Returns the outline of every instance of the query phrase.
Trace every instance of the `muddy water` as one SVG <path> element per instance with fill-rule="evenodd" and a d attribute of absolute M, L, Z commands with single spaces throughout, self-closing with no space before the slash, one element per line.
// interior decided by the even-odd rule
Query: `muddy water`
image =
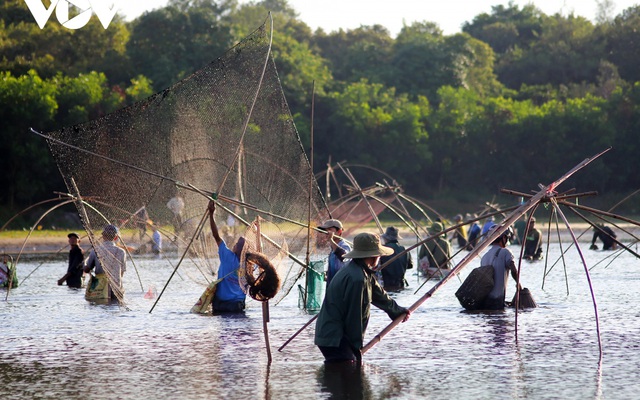
<path fill-rule="evenodd" d="M 297 306 L 297 288 L 277 306 L 270 306 L 269 336 L 274 361 L 268 366 L 263 333 L 261 307 L 254 302 L 243 316 L 198 316 L 188 312 L 203 290 L 184 274 L 174 277 L 153 312 L 149 312 L 155 300 L 143 296 L 154 285 L 159 292 L 172 271 L 165 260 L 136 259 L 141 285 L 131 265 L 125 279 L 128 310 L 115 306 L 97 305 L 86 302 L 81 291 L 56 286 L 56 280 L 65 273 L 66 259 L 44 264 L 35 259 L 18 265 L 20 279 L 39 267 L 19 288 L 11 291 L 8 301 L 0 302 L 0 397 L 7 398 L 123 399 L 162 398 L 288 399 L 351 398 L 509 399 L 516 398 L 544 399 L 591 398 L 625 399 L 637 397 L 640 360 L 640 262 L 627 252 L 614 259 L 610 252 L 584 250 L 597 302 L 603 353 L 601 366 L 594 308 L 585 271 L 575 251 L 568 252 L 565 265 L 557 263 L 543 281 L 545 262 L 522 263 L 522 284 L 530 289 L 540 308 L 518 314 L 517 324 L 513 310 L 493 314 L 463 312 L 453 294 L 461 282 L 456 278 L 437 291 L 405 324 L 398 326 L 365 356 L 362 370 L 324 367 L 321 354 L 313 345 L 313 324 L 281 352 L 276 349 L 311 317 Z M 410 270 L 406 275 L 411 287 L 393 295 L 403 305 L 411 305 L 436 282 L 430 282 L 414 295 L 421 282 Z M 374 309 L 366 339 L 383 329 L 389 321 L 385 314 Z M 547 268 L 559 257 L 559 246 L 551 245 Z M 461 280 L 469 272 L 469 267 L 461 273 Z"/>

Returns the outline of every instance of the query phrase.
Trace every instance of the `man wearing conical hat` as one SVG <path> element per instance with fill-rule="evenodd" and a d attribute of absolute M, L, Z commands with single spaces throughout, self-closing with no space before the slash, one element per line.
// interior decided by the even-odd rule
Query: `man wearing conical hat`
<path fill-rule="evenodd" d="M 374 274 L 374 268 L 378 265 L 380 256 L 393 254 L 393 250 L 381 245 L 378 235 L 367 233 L 359 233 L 354 239 L 353 250 L 344 256 L 352 260 L 339 270 L 329 285 L 317 320 L 314 343 L 318 346 L 325 358 L 325 362 L 361 362 L 361 350 L 363 346 L 364 336 L 369 321 L 371 304 L 383 310 L 393 319 L 405 314 L 403 322 L 409 318 L 410 311 L 398 305 L 378 283 Z"/>

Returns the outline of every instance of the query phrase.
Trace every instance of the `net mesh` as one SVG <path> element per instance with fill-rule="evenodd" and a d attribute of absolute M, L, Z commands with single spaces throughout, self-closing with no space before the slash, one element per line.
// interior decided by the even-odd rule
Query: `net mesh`
<path fill-rule="evenodd" d="M 311 272 L 307 273 L 306 288 L 299 284 L 299 296 L 298 303 L 299 307 L 304 308 L 309 311 L 316 311 L 320 310 L 322 303 L 325 283 L 324 278 L 325 263 L 325 260 L 315 261 L 310 263 Z"/>
<path fill-rule="evenodd" d="M 268 225 L 273 224 L 281 234 L 278 240 L 288 251 L 297 255 L 306 250 L 308 219 L 314 225 L 326 218 L 328 214 L 312 173 L 283 93 L 270 49 L 270 31 L 268 19 L 262 26 L 215 61 L 183 80 L 145 100 L 96 120 L 49 133 L 47 141 L 70 193 L 78 199 L 76 203 L 84 226 L 94 247 L 100 240 L 100 232 L 107 223 L 118 225 L 125 245 L 136 248 L 150 238 L 149 225 L 157 227 L 164 239 L 163 252 L 185 253 L 187 276 L 205 285 L 214 278 L 217 268 L 217 250 L 205 217 L 209 195 L 214 193 L 219 205 L 216 216 L 222 236 L 230 247 L 258 215 Z M 280 297 L 284 297 L 305 268 L 290 257 L 282 257 L 287 266 Z M 87 207 L 80 199 L 95 198 Z"/>

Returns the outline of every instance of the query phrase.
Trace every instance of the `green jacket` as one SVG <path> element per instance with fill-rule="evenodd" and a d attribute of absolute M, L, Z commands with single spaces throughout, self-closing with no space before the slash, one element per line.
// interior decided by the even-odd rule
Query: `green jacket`
<path fill-rule="evenodd" d="M 319 346 L 338 347 L 342 337 L 345 336 L 354 349 L 359 349 L 363 347 L 364 334 L 367 327 L 370 315 L 370 305 L 372 304 L 386 312 L 392 320 L 407 312 L 405 308 L 401 307 L 392 299 L 387 294 L 377 281 L 371 270 L 367 268 L 361 260 L 357 259 L 350 262 L 337 273 L 329 284 L 316 324 L 315 337 L 314 343 Z"/>
<path fill-rule="evenodd" d="M 450 242 L 441 236 L 420 247 L 418 258 L 420 261 L 424 256 L 428 258 L 430 267 L 447 268 L 451 267 L 449 262 L 452 252 Z"/>

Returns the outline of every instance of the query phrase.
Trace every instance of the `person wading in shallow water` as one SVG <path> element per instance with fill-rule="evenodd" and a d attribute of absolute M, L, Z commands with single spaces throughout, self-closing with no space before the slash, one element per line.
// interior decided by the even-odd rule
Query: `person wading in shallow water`
<path fill-rule="evenodd" d="M 481 265 L 492 265 L 494 270 L 493 274 L 494 282 L 494 286 L 487 296 L 482 302 L 478 309 L 483 310 L 502 310 L 506 307 L 505 298 L 509 273 L 510 273 L 514 280 L 517 280 L 517 269 L 515 265 L 513 253 L 505 246 L 513 236 L 512 228 L 508 228 L 504 233 L 493 241 L 489 249 L 481 259 Z M 487 234 L 491 235 L 500 225 L 494 225 Z"/>
<path fill-rule="evenodd" d="M 535 223 L 536 221 L 534 217 L 531 217 L 529 221 L 529 225 L 527 230 L 527 234 L 525 239 L 524 248 L 523 258 L 527 260 L 540 260 L 543 258 L 542 253 L 542 235 L 540 230 L 535 227 Z"/>
<path fill-rule="evenodd" d="M 220 261 L 220 265 L 217 273 L 219 278 L 225 277 L 222 281 L 217 284 L 215 294 L 212 303 L 212 310 L 214 313 L 225 312 L 242 312 L 245 308 L 245 302 L 246 296 L 240 287 L 237 272 L 245 241 L 244 237 L 240 237 L 231 251 L 227 246 L 223 239 L 220 237 L 218 229 L 213 216 L 215 211 L 215 203 L 210 201 L 208 207 L 211 231 L 214 238 L 218 246 L 218 253 Z"/>
<path fill-rule="evenodd" d="M 73 232 L 67 235 L 70 248 L 67 273 L 57 281 L 58 285 L 62 285 L 66 281 L 68 287 L 73 288 L 81 288 L 82 286 L 83 267 L 84 255 L 83 250 L 79 247 L 80 239 L 77 233 Z"/>
<path fill-rule="evenodd" d="M 344 255 L 351 250 L 350 246 L 346 242 L 341 236 L 344 232 L 342 222 L 336 219 L 329 219 L 317 228 L 327 231 L 322 241 L 326 240 L 331 249 L 328 260 L 328 268 L 326 274 L 327 287 L 335 275 L 344 265 Z"/>
<path fill-rule="evenodd" d="M 122 248 L 115 246 L 119 236 L 119 229 L 114 225 L 110 224 L 105 226 L 102 232 L 102 236 L 103 242 L 95 249 L 91 250 L 84 269 L 84 273 L 90 273 L 94 267 L 97 280 L 104 279 L 108 280 L 108 299 L 113 301 L 117 299 L 114 294 L 114 290 L 122 295 L 124 291 L 122 280 L 123 275 L 126 271 L 126 253 Z M 88 290 L 91 289 L 91 283 Z"/>
<path fill-rule="evenodd" d="M 597 250 L 598 246 L 595 244 L 597 239 L 601 240 L 603 244 L 603 250 L 614 250 L 617 248 L 617 244 L 615 240 L 617 236 L 613 230 L 609 227 L 603 224 L 597 224 L 594 228 L 594 232 L 591 243 L 590 250 Z"/>
<path fill-rule="evenodd" d="M 393 261 L 383 269 L 381 271 L 384 287 L 384 289 L 388 291 L 399 290 L 407 286 L 404 276 L 407 269 L 412 269 L 413 265 L 410 253 L 407 252 Z M 401 237 L 397 228 L 391 226 L 387 228 L 385 232 L 381 237 L 385 243 L 383 244 L 387 247 L 391 248 L 393 250 L 393 254 L 389 256 L 382 256 L 379 261 L 381 266 L 389 260 L 405 250 L 405 247 L 398 244 L 398 241 Z"/>
<path fill-rule="evenodd" d="M 381 245 L 378 235 L 370 233 L 359 233 L 354 239 L 354 249 L 343 257 L 352 259 L 349 263 L 339 270 L 329 285 L 317 320 L 314 343 L 318 346 L 324 356 L 327 363 L 340 362 L 361 362 L 361 350 L 370 315 L 370 305 L 372 304 L 386 312 L 390 318 L 394 319 L 404 314 L 403 323 L 410 317 L 410 310 L 399 306 L 385 291 L 378 282 L 373 270 L 379 262 L 380 256 L 393 254 L 393 250 Z"/>

